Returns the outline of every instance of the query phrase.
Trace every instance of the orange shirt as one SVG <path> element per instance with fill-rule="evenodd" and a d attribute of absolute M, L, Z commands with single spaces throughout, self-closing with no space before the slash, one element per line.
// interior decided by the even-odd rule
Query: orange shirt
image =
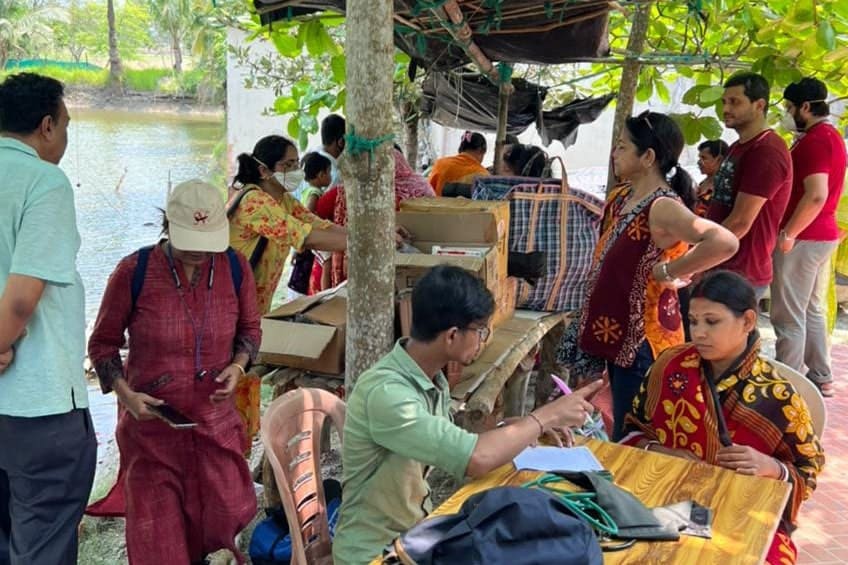
<path fill-rule="evenodd" d="M 435 161 L 428 179 L 437 196 L 441 196 L 445 184 L 450 183 L 472 183 L 477 176 L 482 176 L 490 174 L 476 159 L 465 153 L 460 153 L 453 156 L 441 158 Z"/>

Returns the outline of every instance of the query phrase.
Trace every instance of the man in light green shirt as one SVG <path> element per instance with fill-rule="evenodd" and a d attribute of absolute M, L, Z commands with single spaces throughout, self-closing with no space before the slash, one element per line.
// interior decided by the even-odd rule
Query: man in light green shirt
<path fill-rule="evenodd" d="M 359 378 L 348 400 L 343 437 L 343 497 L 333 548 L 334 562 L 338 565 L 359 565 L 368 563 L 380 554 L 384 546 L 424 517 L 431 509 L 426 476 L 431 468 L 437 467 L 459 478 L 480 476 L 511 460 L 544 433 L 559 427 L 582 424 L 592 407 L 584 398 L 596 391 L 600 383 L 559 399 L 508 425 L 479 435 L 470 433 L 452 423 L 449 412 L 450 394 L 442 369 L 450 360 L 467 365 L 474 361 L 489 333 L 487 323 L 495 308 L 492 296 L 483 283 L 467 271 L 455 267 L 439 266 L 427 273 L 416 286 L 412 295 L 412 337 L 398 342 L 392 351 Z"/>
<path fill-rule="evenodd" d="M 69 117 L 63 98 L 63 86 L 56 80 L 29 73 L 7 77 L 0 86 L 0 286 L 0 563 L 31 564 L 75 564 L 77 560 L 77 528 L 90 492 L 96 464 L 96 440 L 89 412 L 83 365 L 85 341 L 84 298 L 82 282 L 75 266 L 80 243 L 71 184 L 58 166 L 66 148 Z"/>

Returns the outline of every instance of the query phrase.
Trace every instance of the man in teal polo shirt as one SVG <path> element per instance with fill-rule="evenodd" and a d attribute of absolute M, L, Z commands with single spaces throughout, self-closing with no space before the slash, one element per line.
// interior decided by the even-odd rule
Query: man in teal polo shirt
<path fill-rule="evenodd" d="M 593 407 L 584 399 L 600 387 L 600 382 L 557 400 L 510 424 L 482 434 L 473 434 L 453 424 L 449 414 L 450 394 L 442 368 L 451 361 L 468 365 L 474 361 L 489 333 L 487 325 L 494 309 L 493 297 L 482 282 L 467 271 L 455 267 L 439 266 L 427 273 L 416 286 L 412 295 L 413 324 L 410 338 L 400 340 L 392 351 L 359 378 L 348 400 L 343 437 L 343 497 L 333 548 L 335 565 L 359 565 L 369 563 L 393 539 L 425 516 L 431 509 L 426 475 L 435 466 L 458 477 L 478 477 L 510 461 L 543 434 L 557 428 L 582 424 Z"/>
<path fill-rule="evenodd" d="M 29 72 L 8 77 L 0 86 L 0 290 L 0 564 L 73 565 L 77 563 L 77 528 L 91 489 L 96 462 L 96 441 L 88 407 L 87 390 L 83 370 L 85 331 L 83 286 L 75 264 L 80 242 L 76 224 L 73 190 L 67 178 L 58 166 L 67 145 L 68 112 L 64 103 L 62 83 Z"/>

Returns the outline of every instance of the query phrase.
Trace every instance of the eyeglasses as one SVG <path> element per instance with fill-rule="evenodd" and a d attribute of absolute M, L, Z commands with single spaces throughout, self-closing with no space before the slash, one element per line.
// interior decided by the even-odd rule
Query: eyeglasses
<path fill-rule="evenodd" d="M 491 332 L 490 328 L 486 326 L 481 327 L 467 327 L 462 331 L 476 331 L 479 337 L 481 342 L 486 342 L 490 336 Z"/>

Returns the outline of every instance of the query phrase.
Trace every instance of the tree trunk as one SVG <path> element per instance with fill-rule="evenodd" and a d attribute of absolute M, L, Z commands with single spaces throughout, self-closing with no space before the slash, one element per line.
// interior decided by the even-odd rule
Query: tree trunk
<path fill-rule="evenodd" d="M 419 133 L 419 111 L 420 99 L 414 101 L 406 100 L 401 103 L 401 116 L 404 124 L 405 140 L 405 154 L 408 161 L 415 171 L 419 170 L 418 157 Z"/>
<path fill-rule="evenodd" d="M 178 35 L 173 35 L 172 38 L 173 67 L 173 70 L 178 74 L 182 72 L 182 64 L 183 60 L 180 42 L 180 39 Z"/>
<path fill-rule="evenodd" d="M 349 392 L 357 377 L 390 350 L 394 337 L 394 236 L 395 227 L 394 164 L 391 139 L 386 137 L 392 133 L 392 113 L 386 111 L 392 104 L 394 56 L 392 0 L 359 0 L 348 3 L 346 17 L 346 42 L 347 134 L 360 139 L 349 139 L 340 163 L 347 197 L 349 274 L 348 291 L 348 319 L 346 345 L 346 387 Z M 372 150 L 357 151 L 357 141 L 373 141 L 385 139 Z"/>
<path fill-rule="evenodd" d="M 118 48 L 114 6 L 114 0 L 107 0 L 107 12 L 108 34 L 109 53 L 110 83 L 113 89 L 118 90 L 122 89 L 123 72 L 122 65 Z"/>
<path fill-rule="evenodd" d="M 614 121 L 612 139 L 612 146 L 614 147 L 624 126 L 625 121 L 632 113 L 636 93 L 638 85 L 641 64 L 637 58 L 643 54 L 648 27 L 652 3 L 641 3 L 635 9 L 628 42 L 626 59 L 623 68 Z M 615 178 L 611 160 L 610 161 L 608 173 L 607 194 L 615 184 Z"/>

